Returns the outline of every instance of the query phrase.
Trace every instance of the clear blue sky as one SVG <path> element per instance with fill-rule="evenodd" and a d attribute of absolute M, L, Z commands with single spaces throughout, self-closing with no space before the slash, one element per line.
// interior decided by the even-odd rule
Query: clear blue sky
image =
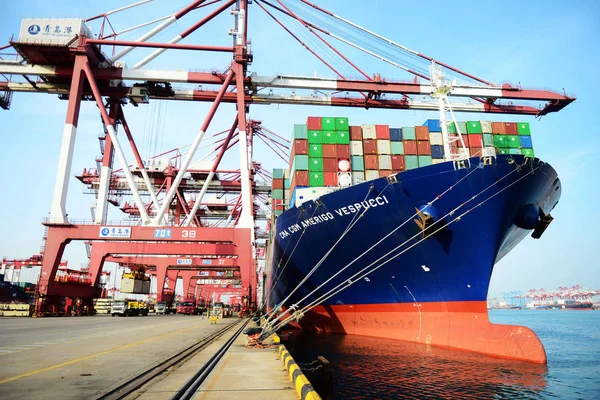
<path fill-rule="evenodd" d="M 526 239 L 496 266 L 491 285 L 491 293 L 542 287 L 547 289 L 578 284 L 600 290 L 600 276 L 596 253 L 600 245 L 600 236 L 596 227 L 600 212 L 596 205 L 599 197 L 600 134 L 597 119 L 597 67 L 600 63 L 600 7 L 596 1 L 511 1 L 495 2 L 461 1 L 457 2 L 433 1 L 418 5 L 414 2 L 380 1 L 367 2 L 335 0 L 318 2 L 324 7 L 395 41 L 493 82 L 519 82 L 525 87 L 563 90 L 577 96 L 577 101 L 559 113 L 536 120 L 531 117 L 460 115 L 460 119 L 524 120 L 531 123 L 536 154 L 556 168 L 562 181 L 562 198 L 553 215 L 556 219 L 541 240 Z M 51 95 L 14 94 L 12 110 L 0 112 L 1 167 L 4 172 L 4 189 L 0 201 L 0 256 L 15 258 L 26 257 L 39 251 L 43 229 L 40 222 L 49 212 L 67 103 Z M 155 102 L 155 106 L 126 107 L 126 114 L 144 155 L 151 155 L 153 148 L 164 150 L 191 142 L 208 108 L 207 104 Z M 253 4 L 250 11 L 250 32 L 255 60 L 250 69 L 260 75 L 285 74 L 333 76 L 326 68 L 292 40 Z M 307 115 L 348 115 L 351 124 L 380 123 L 398 126 L 419 124 L 426 118 L 437 118 L 437 113 L 280 106 L 256 106 L 251 109 L 251 117 L 262 120 L 269 129 L 289 137 L 292 124 L 304 122 Z M 0 45 L 7 43 L 12 34 L 18 35 L 21 19 L 29 17 L 87 17 L 128 4 L 133 1 L 33 1 L 3 2 L 0 17 Z M 95 105 L 88 101 L 82 108 L 72 173 L 80 173 L 84 167 L 95 167 L 94 158 L 99 152 L 97 137 L 101 126 Z M 227 57 L 186 52 L 170 52 L 149 65 L 148 69 L 221 69 L 229 63 Z M 187 1 L 158 1 L 111 18 L 116 28 L 121 29 L 171 13 Z M 229 44 L 228 30 L 232 24 L 231 16 L 225 14 L 187 39 L 184 43 Z M 68 211 L 71 218 L 89 219 L 93 196 L 82 194 L 82 185 L 73 178 L 70 183 Z M 368 73 L 380 73 L 388 79 L 408 79 L 399 70 L 339 46 Z M 214 132 L 229 128 L 234 114 L 233 106 L 222 106 L 209 131 Z M 82 244 L 71 244 L 65 256 L 76 267 L 86 261 Z M 259 144 L 254 155 L 269 169 L 283 165 Z M 191 15 L 156 38 L 166 41 L 189 26 L 194 19 Z M 124 59 L 131 65 L 148 52 L 139 50 Z M 159 132 L 158 144 L 149 147 L 149 137 L 152 130 Z M 162 116 L 157 123 L 148 122 L 161 108 Z M 233 166 L 238 156 L 234 153 L 225 160 Z M 112 209 L 110 219 L 120 218 L 119 212 Z M 100 27 L 96 21 L 91 27 L 96 33 Z M 138 33 L 126 37 L 134 40 Z"/>

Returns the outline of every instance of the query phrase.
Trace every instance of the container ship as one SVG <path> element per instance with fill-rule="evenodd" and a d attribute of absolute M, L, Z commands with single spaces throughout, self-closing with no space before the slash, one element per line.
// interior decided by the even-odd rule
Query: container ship
<path fill-rule="evenodd" d="M 546 363 L 545 350 L 536 334 L 527 327 L 489 323 L 486 300 L 494 265 L 527 235 L 539 238 L 552 220 L 550 213 L 559 201 L 561 189 L 557 173 L 550 165 L 535 157 L 529 124 L 484 121 L 446 122 L 427 120 L 422 126 L 394 128 L 384 125 L 349 126 L 349 118 L 309 117 L 305 125 L 295 125 L 289 168 L 273 170 L 271 234 L 266 275 L 265 301 L 272 326 L 288 321 L 300 328 L 328 332 L 390 338 L 481 353 L 498 357 L 540 363 Z"/>

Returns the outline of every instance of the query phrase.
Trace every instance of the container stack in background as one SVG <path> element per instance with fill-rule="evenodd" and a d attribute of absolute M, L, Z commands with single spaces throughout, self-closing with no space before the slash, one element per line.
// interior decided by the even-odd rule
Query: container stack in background
<path fill-rule="evenodd" d="M 436 119 L 428 119 L 420 126 L 391 128 L 387 125 L 369 124 L 350 126 L 348 117 L 308 117 L 306 124 L 294 124 L 288 169 L 274 169 L 272 185 L 272 214 L 276 217 L 288 208 L 319 197 L 334 190 L 408 170 L 445 162 L 445 158 L 442 132 L 440 121 Z M 460 140 L 451 144 L 452 154 L 463 154 L 471 157 L 492 156 L 499 154 L 522 154 L 534 158 L 529 123 L 509 123 L 484 121 L 449 122 L 448 135 L 455 135 L 460 131 L 466 150 L 461 147 Z"/>

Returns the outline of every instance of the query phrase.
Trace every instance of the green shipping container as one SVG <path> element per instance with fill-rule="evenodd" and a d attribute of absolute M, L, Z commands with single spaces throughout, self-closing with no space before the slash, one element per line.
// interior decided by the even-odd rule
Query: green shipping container
<path fill-rule="evenodd" d="M 336 144 L 337 142 L 337 136 L 335 131 L 323 131 L 323 134 L 322 143 L 327 144 Z"/>
<path fill-rule="evenodd" d="M 307 171 L 309 166 L 309 157 L 306 155 L 295 155 L 292 163 L 291 174 L 293 177 L 293 172 L 298 171 Z"/>
<path fill-rule="evenodd" d="M 534 150 L 530 148 L 524 148 L 522 149 L 521 150 L 523 155 L 528 156 L 526 157 L 531 157 L 531 158 L 535 157 L 534 152 Z"/>
<path fill-rule="evenodd" d="M 507 148 L 496 148 L 497 155 L 498 154 L 503 154 L 501 155 L 508 154 L 509 154 L 509 149 Z"/>
<path fill-rule="evenodd" d="M 529 123 L 523 122 L 519 122 L 518 124 L 517 122 L 517 127 L 519 135 L 526 136 L 527 136 L 531 135 Z"/>
<path fill-rule="evenodd" d="M 407 170 L 411 169 L 415 169 L 419 167 L 419 163 L 418 156 L 412 155 L 406 155 L 405 158 L 405 165 Z"/>
<path fill-rule="evenodd" d="M 403 142 L 398 142 L 392 141 L 391 144 L 391 154 L 394 155 L 403 155 L 404 153 L 404 146 Z"/>
<path fill-rule="evenodd" d="M 418 162 L 420 167 L 427 166 L 432 164 L 432 157 L 430 156 L 418 156 Z"/>
<path fill-rule="evenodd" d="M 450 133 L 454 134 L 458 131 L 456 131 L 456 127 L 453 121 L 448 124 L 448 133 Z"/>
<path fill-rule="evenodd" d="M 336 127 L 336 123 L 335 118 L 331 117 L 324 117 L 322 118 L 322 122 L 321 129 L 324 131 L 334 131 L 336 130 L 335 125 Z"/>
<path fill-rule="evenodd" d="M 309 157 L 315 157 L 320 158 L 323 156 L 323 152 L 322 145 L 320 144 L 310 144 L 308 147 L 308 153 Z"/>
<path fill-rule="evenodd" d="M 483 134 L 483 143 L 484 147 L 490 146 L 494 146 L 494 135 L 492 134 Z"/>
<path fill-rule="evenodd" d="M 309 130 L 308 133 L 308 143 L 311 144 L 319 144 L 323 143 L 322 132 L 322 131 L 313 130 Z"/>
<path fill-rule="evenodd" d="M 402 130 L 402 136 L 403 140 L 416 140 L 416 132 L 414 127 L 403 127 Z"/>
<path fill-rule="evenodd" d="M 520 137 L 516 135 L 507 135 L 508 147 L 511 148 L 517 148 L 521 147 L 520 141 Z"/>
<path fill-rule="evenodd" d="M 337 117 L 339 118 L 335 118 L 335 130 L 338 131 L 344 131 L 348 132 L 349 130 L 349 123 L 348 118 L 344 117 Z"/>
<path fill-rule="evenodd" d="M 350 142 L 350 138 L 349 131 L 336 131 L 336 143 L 339 144 L 349 144 Z"/>
<path fill-rule="evenodd" d="M 283 199 L 283 189 L 273 189 L 271 193 L 271 197 L 274 199 Z"/>
<path fill-rule="evenodd" d="M 467 132 L 467 123 L 465 122 L 457 122 L 457 134 L 459 130 L 460 132 L 460 134 L 466 134 Z"/>
<path fill-rule="evenodd" d="M 284 179 L 284 189 L 290 189 L 291 185 L 291 179 L 287 178 L 288 179 Z"/>
<path fill-rule="evenodd" d="M 481 124 L 479 121 L 469 121 L 468 120 L 466 129 L 469 134 L 480 134 L 482 133 L 482 129 Z"/>
<path fill-rule="evenodd" d="M 507 135 L 495 135 L 493 136 L 494 140 L 494 146 L 498 148 L 504 148 L 508 147 Z"/>
<path fill-rule="evenodd" d="M 309 171 L 314 172 L 322 172 L 323 170 L 323 159 L 321 158 L 314 158 L 310 157 L 309 160 Z"/>
<path fill-rule="evenodd" d="M 273 169 L 273 178 L 276 179 L 283 179 L 284 177 L 284 170 L 282 169 Z"/>
<path fill-rule="evenodd" d="M 312 187 L 320 187 L 324 186 L 324 177 L 322 172 L 311 172 L 309 178 L 309 185 Z"/>
<path fill-rule="evenodd" d="M 351 156 L 351 170 L 354 171 L 364 171 L 364 160 L 363 156 Z"/>
<path fill-rule="evenodd" d="M 300 124 L 296 124 L 294 125 L 293 138 L 296 139 L 307 139 L 308 137 L 308 133 L 307 126 L 305 125 Z"/>

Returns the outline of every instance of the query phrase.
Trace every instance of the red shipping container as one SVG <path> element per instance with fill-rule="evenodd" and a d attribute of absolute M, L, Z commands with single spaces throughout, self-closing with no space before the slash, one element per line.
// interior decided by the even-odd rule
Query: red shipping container
<path fill-rule="evenodd" d="M 473 157 L 478 157 L 482 156 L 482 148 L 480 147 L 471 147 L 470 150 L 470 156 Z"/>
<path fill-rule="evenodd" d="M 336 144 L 336 154 L 337 158 L 350 159 L 350 145 L 342 144 Z"/>
<path fill-rule="evenodd" d="M 417 155 L 417 143 L 416 141 L 406 140 L 407 141 L 403 141 L 404 147 L 404 154 L 407 155 Z"/>
<path fill-rule="evenodd" d="M 308 171 L 295 171 L 294 175 L 292 179 L 292 185 L 290 186 L 309 186 L 309 175 Z"/>
<path fill-rule="evenodd" d="M 366 155 L 365 154 L 364 159 L 365 170 L 378 170 L 379 168 L 378 156 L 376 155 Z"/>
<path fill-rule="evenodd" d="M 324 185 L 327 186 L 338 186 L 338 176 L 337 172 L 324 172 L 323 177 L 324 175 Z"/>
<path fill-rule="evenodd" d="M 379 139 L 390 140 L 390 136 L 389 127 L 388 125 L 376 125 L 376 138 Z"/>
<path fill-rule="evenodd" d="M 322 118 L 320 117 L 308 117 L 307 120 L 307 129 L 310 130 L 322 130 L 322 123 L 321 125 Z"/>
<path fill-rule="evenodd" d="M 337 158 L 324 158 L 323 161 L 323 171 L 326 172 L 337 172 L 338 168 L 338 162 Z"/>
<path fill-rule="evenodd" d="M 293 147 L 291 156 L 298 155 L 308 155 L 308 140 L 304 139 L 295 139 L 293 143 Z"/>
<path fill-rule="evenodd" d="M 363 150 L 365 155 L 370 154 L 378 154 L 377 145 L 377 144 L 376 140 L 368 139 L 363 141 Z"/>
<path fill-rule="evenodd" d="M 271 205 L 273 210 L 279 210 L 283 211 L 283 199 L 272 199 L 272 203 Z"/>
<path fill-rule="evenodd" d="M 473 135 L 468 135 L 469 143 L 469 147 L 475 147 L 479 148 L 483 147 L 483 135 L 479 135 L 479 134 L 474 135 L 472 134 Z"/>
<path fill-rule="evenodd" d="M 513 135 L 518 135 L 518 131 L 517 124 L 515 123 L 504 123 L 506 134 Z"/>
<path fill-rule="evenodd" d="M 455 148 L 460 148 L 462 147 L 461 142 L 458 136 L 459 135 L 449 135 L 451 139 L 452 138 L 457 138 L 457 140 L 452 142 L 451 141 L 451 145 L 457 147 Z M 472 135 L 463 134 L 462 137 L 465 147 L 469 148 L 469 136 L 474 136 Z"/>
<path fill-rule="evenodd" d="M 336 145 L 334 144 L 323 144 L 322 147 L 322 153 L 324 158 L 337 158 L 336 153 Z"/>
<path fill-rule="evenodd" d="M 355 141 L 361 141 L 363 140 L 362 135 L 362 127 L 358 126 L 351 126 L 349 127 L 350 133 L 350 140 Z"/>
<path fill-rule="evenodd" d="M 418 155 L 431 155 L 431 146 L 429 141 L 417 141 L 417 151 Z"/>
<path fill-rule="evenodd" d="M 278 179 L 274 178 L 273 180 L 272 178 L 272 188 L 275 189 L 283 189 L 284 187 L 284 180 L 282 179 Z"/>
<path fill-rule="evenodd" d="M 492 122 L 492 130 L 493 134 L 506 134 L 506 131 L 505 124 L 501 122 Z"/>
<path fill-rule="evenodd" d="M 417 141 L 429 141 L 429 131 L 427 126 L 417 126 L 416 128 L 415 126 L 416 137 Z"/>
<path fill-rule="evenodd" d="M 391 158 L 392 170 L 397 171 L 403 171 L 405 168 L 405 159 L 403 155 L 392 155 Z"/>

